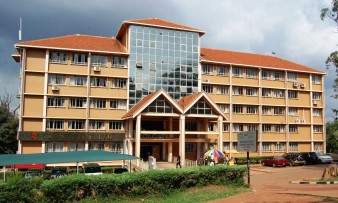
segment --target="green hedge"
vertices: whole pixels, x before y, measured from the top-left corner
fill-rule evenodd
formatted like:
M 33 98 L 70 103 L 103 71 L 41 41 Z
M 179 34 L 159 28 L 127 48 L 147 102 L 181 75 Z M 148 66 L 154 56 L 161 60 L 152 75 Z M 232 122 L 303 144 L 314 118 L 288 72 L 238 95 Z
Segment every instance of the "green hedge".
M 244 176 L 247 170 L 244 166 L 223 166 L 221 165 L 212 167 L 208 166 L 196 167 L 191 168 L 160 170 L 155 170 L 139 173 L 105 174 L 97 176 L 87 176 L 83 174 L 75 174 L 50 180 L 43 180 L 43 178 L 36 177 L 32 179 L 24 179 L 21 174 L 7 176 L 7 182 L 0 182 L 0 202 L 69 202 L 78 200 L 89 197 L 104 197 L 113 196 L 117 197 L 124 196 L 133 197 L 150 195 L 155 194 L 168 194 L 177 189 L 182 190 L 189 188 L 210 185 L 244 185 Z
M 263 159 L 267 157 L 268 156 L 251 156 L 253 157 L 249 157 L 250 163 L 251 164 L 260 164 L 262 160 Z M 236 160 L 235 161 L 237 165 L 242 165 L 247 164 L 247 157 L 238 157 L 234 159 Z

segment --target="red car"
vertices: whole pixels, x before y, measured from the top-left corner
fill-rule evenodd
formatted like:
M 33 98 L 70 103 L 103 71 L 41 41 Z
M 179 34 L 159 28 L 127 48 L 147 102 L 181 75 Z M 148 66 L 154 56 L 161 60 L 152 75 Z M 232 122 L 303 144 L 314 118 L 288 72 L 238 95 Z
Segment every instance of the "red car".
M 263 160 L 262 161 L 262 166 L 274 166 L 272 167 L 280 166 L 287 167 L 285 166 L 289 165 L 289 161 L 286 159 L 280 156 L 275 156 L 271 157 L 268 157 Z

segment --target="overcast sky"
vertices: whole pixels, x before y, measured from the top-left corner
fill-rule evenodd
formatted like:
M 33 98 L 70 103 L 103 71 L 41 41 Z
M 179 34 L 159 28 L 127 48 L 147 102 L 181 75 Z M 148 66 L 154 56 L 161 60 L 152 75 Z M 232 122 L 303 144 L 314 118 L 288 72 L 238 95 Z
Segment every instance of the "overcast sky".
M 59 0 L 55 1 L 39 0 L 14 0 L 8 1 L 0 0 L 0 95 L 4 94 L 5 88 L 11 95 L 17 95 L 19 91 L 19 65 L 12 60 L 11 55 L 14 51 L 14 44 L 18 41 L 19 19 L 23 18 L 23 41 L 73 34 L 86 34 L 104 36 L 115 36 L 122 22 L 129 19 L 158 18 L 200 29 L 206 32 L 201 41 L 203 47 L 262 54 L 270 54 L 274 52 L 279 57 L 327 72 L 328 75 L 325 80 L 326 98 L 326 117 L 329 122 L 333 119 L 331 108 L 338 108 L 338 101 L 331 98 L 333 80 L 336 76 L 334 68 L 326 70 L 325 61 L 330 52 L 337 50 L 338 34 L 334 23 L 328 20 L 322 22 L 319 16 L 322 8 L 329 6 L 332 0 L 229 0 L 186 0 L 168 0 L 164 1 L 156 0 L 98 0 L 94 1 L 74 0 Z M 14 99 L 13 106 L 18 105 L 18 100 Z

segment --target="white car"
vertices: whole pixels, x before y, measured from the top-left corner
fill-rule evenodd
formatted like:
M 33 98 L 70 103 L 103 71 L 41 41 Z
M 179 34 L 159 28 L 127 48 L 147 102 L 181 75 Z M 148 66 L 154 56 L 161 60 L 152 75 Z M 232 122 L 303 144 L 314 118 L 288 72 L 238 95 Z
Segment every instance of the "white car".
M 333 161 L 332 157 L 322 153 L 323 152 L 315 152 L 318 157 L 319 162 L 322 163 L 333 163 Z

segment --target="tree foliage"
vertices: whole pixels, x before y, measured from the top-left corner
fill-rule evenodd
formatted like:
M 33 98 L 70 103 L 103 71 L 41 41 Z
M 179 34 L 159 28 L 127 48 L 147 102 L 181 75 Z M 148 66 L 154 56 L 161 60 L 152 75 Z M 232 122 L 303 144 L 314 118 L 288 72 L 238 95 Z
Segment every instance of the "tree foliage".
M 336 99 L 338 99 L 338 51 L 333 51 L 328 57 L 326 61 L 326 65 L 328 69 L 329 67 L 333 66 L 336 69 L 337 77 L 334 81 L 333 87 L 334 93 L 333 97 Z M 332 7 L 330 8 L 323 8 L 321 12 L 320 18 L 323 20 L 326 18 L 333 20 L 336 24 L 338 30 L 338 0 L 332 0 Z M 338 109 L 333 109 L 333 111 L 336 115 L 335 119 L 337 122 L 338 118 Z
M 5 91 L 5 94 L 2 96 L 0 96 L 0 154 L 9 153 L 15 153 L 17 149 L 17 142 L 16 138 L 17 132 L 18 123 L 15 114 L 17 108 L 13 111 L 11 113 L 10 109 L 10 105 L 13 99 L 14 98 Z
M 335 121 L 327 123 L 326 128 L 326 137 L 327 147 L 326 151 L 329 152 L 334 153 L 338 153 L 338 121 Z

